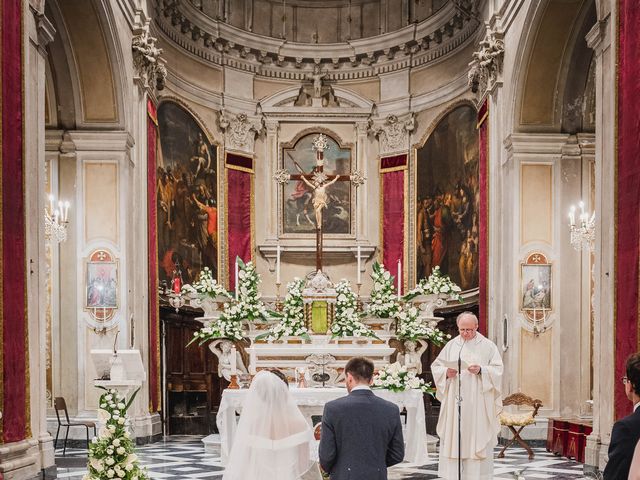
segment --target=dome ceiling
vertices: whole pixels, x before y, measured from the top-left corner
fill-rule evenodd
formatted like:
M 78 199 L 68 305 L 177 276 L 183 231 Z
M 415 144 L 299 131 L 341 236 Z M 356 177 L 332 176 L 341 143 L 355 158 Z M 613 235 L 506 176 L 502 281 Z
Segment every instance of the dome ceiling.
M 336 79 L 363 78 L 412 66 L 424 65 L 450 53 L 469 39 L 481 24 L 477 17 L 478 0 L 152 0 L 156 8 L 155 25 L 165 36 L 191 53 L 215 64 L 228 65 L 263 76 L 300 80 L 316 66 L 329 70 L 329 77 Z

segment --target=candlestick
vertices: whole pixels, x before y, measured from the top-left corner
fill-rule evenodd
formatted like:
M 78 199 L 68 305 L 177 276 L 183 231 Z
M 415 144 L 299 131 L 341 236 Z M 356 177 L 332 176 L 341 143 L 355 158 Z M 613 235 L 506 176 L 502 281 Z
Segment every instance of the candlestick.
M 65 201 L 64 208 L 65 206 L 63 221 L 66 222 L 68 221 L 68 213 L 70 205 L 70 203 L 69 201 Z
M 238 257 L 236 257 L 235 266 L 235 296 L 236 302 L 238 299 L 238 294 L 239 290 L 238 286 L 239 274 L 239 268 Z
M 402 269 L 401 260 L 398 260 L 398 269 L 397 278 L 398 276 L 397 283 L 397 297 L 399 301 L 401 298 L 401 285 Z
M 48 197 L 49 203 L 49 214 L 52 215 L 54 210 L 53 206 L 54 202 L 54 196 L 51 194 L 50 193 Z
M 575 226 L 575 206 L 572 205 L 570 209 L 569 216 L 570 222 L 570 226 Z
M 230 352 L 230 357 L 231 355 L 230 362 L 230 371 L 232 376 L 235 376 L 237 373 L 237 366 L 236 357 L 237 351 L 235 347 L 236 346 L 232 346 Z
M 280 272 L 281 251 L 279 243 L 277 246 L 276 255 L 276 284 L 280 284 L 281 281 Z
M 357 283 L 361 285 L 361 247 L 359 244 L 357 247 Z

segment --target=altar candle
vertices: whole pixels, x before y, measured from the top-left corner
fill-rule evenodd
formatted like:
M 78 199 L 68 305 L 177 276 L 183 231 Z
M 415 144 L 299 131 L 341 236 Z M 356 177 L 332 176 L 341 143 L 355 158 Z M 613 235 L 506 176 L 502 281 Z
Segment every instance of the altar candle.
M 49 214 L 52 215 L 54 210 L 53 206 L 54 202 L 54 196 L 51 194 L 50 193 L 48 197 L 49 201 Z
M 230 363 L 230 373 L 233 377 L 233 375 L 237 375 L 237 371 L 236 356 L 237 352 L 235 346 L 233 346 L 232 348 L 231 346 L 230 356 L 231 354 Z
M 359 244 L 357 247 L 357 283 L 361 285 L 361 247 Z
M 239 270 L 238 257 L 236 257 L 235 266 L 235 299 L 238 300 L 238 293 L 239 289 L 238 285 L 239 275 Z
M 281 279 L 280 272 L 281 252 L 280 246 L 278 243 L 276 253 L 276 283 L 280 285 Z
M 398 264 L 397 283 L 397 292 L 398 300 L 402 299 L 401 298 L 401 285 L 402 271 L 401 260 L 398 260 Z
M 65 209 L 64 212 L 64 216 L 63 221 L 66 222 L 68 221 L 68 214 L 70 203 L 69 201 L 66 201 L 64 205 Z
M 256 366 L 257 358 L 255 348 L 255 346 L 250 349 L 250 359 L 249 372 L 252 376 L 256 374 Z

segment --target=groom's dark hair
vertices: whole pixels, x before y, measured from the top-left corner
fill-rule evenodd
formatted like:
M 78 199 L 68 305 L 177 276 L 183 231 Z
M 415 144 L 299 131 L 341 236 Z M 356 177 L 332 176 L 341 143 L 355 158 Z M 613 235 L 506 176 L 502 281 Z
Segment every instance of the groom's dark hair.
M 344 371 L 345 375 L 350 372 L 354 378 L 359 381 L 371 381 L 373 375 L 374 369 L 374 365 L 372 361 L 366 358 L 362 357 L 352 357 L 347 363 Z

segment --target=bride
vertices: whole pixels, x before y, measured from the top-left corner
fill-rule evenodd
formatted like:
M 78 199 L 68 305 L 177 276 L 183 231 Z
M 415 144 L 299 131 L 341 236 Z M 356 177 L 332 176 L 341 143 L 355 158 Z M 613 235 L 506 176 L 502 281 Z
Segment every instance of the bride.
M 313 441 L 313 435 L 310 427 L 294 402 L 283 380 L 270 371 L 260 371 L 254 378 L 243 406 L 236 434 L 223 480 L 298 480 L 312 467 L 313 461 L 310 457 L 310 446 Z

